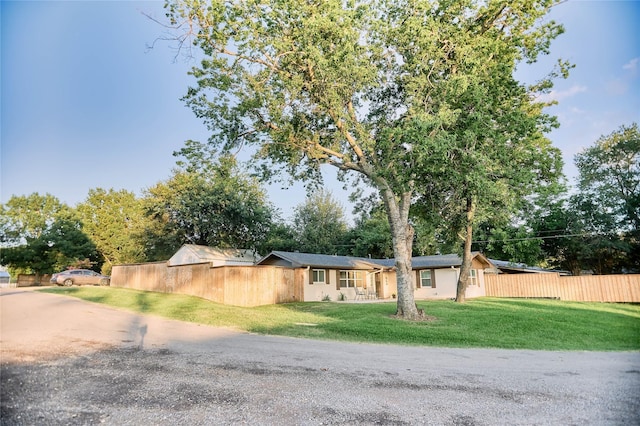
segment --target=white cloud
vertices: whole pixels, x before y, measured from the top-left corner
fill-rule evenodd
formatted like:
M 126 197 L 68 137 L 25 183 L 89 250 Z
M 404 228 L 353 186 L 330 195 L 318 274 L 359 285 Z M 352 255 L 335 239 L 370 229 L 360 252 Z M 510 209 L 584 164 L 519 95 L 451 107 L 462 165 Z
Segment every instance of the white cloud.
M 618 96 L 626 94 L 628 91 L 628 85 L 626 81 L 622 79 L 616 79 L 609 81 L 606 85 L 606 90 L 607 94 L 614 96 Z
M 607 94 L 614 96 L 621 96 L 626 95 L 629 91 L 629 86 L 631 81 L 635 79 L 640 63 L 640 56 L 632 59 L 621 67 L 625 72 L 625 74 L 619 78 L 610 81 L 606 84 L 606 88 Z
M 640 62 L 640 58 L 635 58 L 633 59 L 632 59 L 622 67 L 624 70 L 628 70 L 629 71 L 634 72 L 637 70 L 639 62 Z
M 543 94 L 537 97 L 537 100 L 541 102 L 561 101 L 561 100 L 572 97 L 580 93 L 587 91 L 587 86 L 575 85 L 566 90 L 559 91 L 553 90 L 547 94 Z

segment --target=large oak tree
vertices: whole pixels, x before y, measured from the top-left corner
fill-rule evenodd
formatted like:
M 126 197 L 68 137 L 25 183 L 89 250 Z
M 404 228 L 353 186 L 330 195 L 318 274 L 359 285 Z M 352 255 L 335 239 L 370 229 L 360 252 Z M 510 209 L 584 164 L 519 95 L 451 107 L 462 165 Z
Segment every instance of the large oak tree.
M 504 122 L 494 115 L 501 110 L 483 109 L 482 114 L 459 110 L 458 96 L 466 96 L 469 84 L 480 88 L 485 79 L 492 93 L 501 93 L 501 78 L 505 76 L 503 101 L 533 117 L 541 111 L 512 78 L 517 63 L 535 60 L 538 54 L 547 50 L 559 27 L 553 22 L 539 23 L 556 0 L 533 2 L 451 0 L 447 1 L 404 0 L 352 1 L 348 0 L 212 1 L 174 0 L 167 1 L 168 16 L 182 48 L 195 46 L 204 59 L 192 72 L 197 84 L 189 89 L 185 99 L 196 115 L 204 120 L 212 133 L 210 143 L 226 150 L 253 144 L 267 174 L 283 169 L 296 179 L 320 180 L 320 164 L 334 165 L 345 178 L 352 177 L 376 189 L 383 201 L 391 229 L 398 287 L 397 314 L 411 320 L 422 316 L 414 303 L 411 259 L 414 231 L 409 221 L 409 210 L 416 197 L 428 194 L 432 183 L 423 171 L 451 153 L 438 147 L 464 135 L 464 126 L 483 127 L 495 122 L 494 134 Z M 457 119 L 462 111 L 469 118 L 463 123 Z M 500 80 L 488 71 L 500 69 Z M 519 134 L 516 122 L 508 130 Z M 549 89 L 548 81 L 538 89 Z

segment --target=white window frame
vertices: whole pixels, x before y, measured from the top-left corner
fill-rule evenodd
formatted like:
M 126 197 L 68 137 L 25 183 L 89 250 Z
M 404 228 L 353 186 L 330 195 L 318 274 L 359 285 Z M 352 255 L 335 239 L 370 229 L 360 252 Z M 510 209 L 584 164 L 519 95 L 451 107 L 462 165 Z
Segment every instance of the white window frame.
M 426 269 L 424 270 L 420 270 L 420 286 L 423 288 L 429 288 L 433 287 L 432 278 L 432 273 L 431 269 Z M 424 284 L 427 283 L 429 284 Z
M 340 270 L 339 274 L 340 288 L 347 288 L 364 287 L 364 272 L 357 270 Z
M 312 269 L 311 274 L 312 272 L 312 284 L 327 284 L 326 275 L 327 271 L 324 269 Z M 320 274 L 322 277 L 321 281 L 320 278 Z
M 478 285 L 478 279 L 477 270 L 473 269 L 470 270 L 469 279 L 469 285 L 479 286 Z

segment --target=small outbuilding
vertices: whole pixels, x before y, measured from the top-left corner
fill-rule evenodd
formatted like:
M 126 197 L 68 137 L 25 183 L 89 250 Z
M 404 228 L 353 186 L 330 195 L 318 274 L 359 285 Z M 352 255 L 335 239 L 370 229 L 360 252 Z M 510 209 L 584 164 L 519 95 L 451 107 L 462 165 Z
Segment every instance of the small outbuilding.
M 0 270 L 0 285 L 4 287 L 8 286 L 10 282 L 11 277 L 8 271 L 4 270 Z
M 245 249 L 225 249 L 199 245 L 187 244 L 181 247 L 168 261 L 168 266 L 174 266 L 195 264 L 208 263 L 213 267 L 220 266 L 248 266 L 255 265 L 259 258 L 258 254 L 251 250 Z
M 519 263 L 515 262 L 490 259 L 490 262 L 495 266 L 497 270 L 496 272 L 502 274 L 533 274 L 548 273 L 557 273 L 564 276 L 571 274 L 567 271 L 545 269 L 540 267 L 534 266 L 530 266 L 523 263 Z

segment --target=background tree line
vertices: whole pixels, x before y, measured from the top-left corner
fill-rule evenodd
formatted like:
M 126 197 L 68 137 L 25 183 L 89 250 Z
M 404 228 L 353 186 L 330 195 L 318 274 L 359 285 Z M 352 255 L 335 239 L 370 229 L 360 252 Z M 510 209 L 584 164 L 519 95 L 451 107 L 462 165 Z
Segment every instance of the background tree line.
M 554 103 L 544 101 L 557 78 L 566 78 L 572 65 L 561 59 L 532 85 L 517 80 L 515 71 L 550 53 L 551 42 L 565 30 L 562 25 L 545 17 L 560 0 L 514 2 L 462 0 L 435 2 L 412 0 L 376 0 L 364 3 L 340 0 L 249 2 L 166 0 L 166 30 L 173 33 L 178 49 L 199 59 L 189 72 L 195 81 L 182 99 L 210 130 L 207 143 L 188 142 L 170 179 L 146 191 L 141 199 L 142 225 L 134 225 L 127 211 L 111 210 L 126 217 L 118 222 L 122 232 L 130 232 L 136 247 L 100 247 L 116 238 L 90 238 L 107 267 L 121 254 L 151 259 L 168 257 L 181 242 L 252 247 L 261 252 L 280 247 L 310 251 L 370 255 L 393 253 L 398 288 L 397 316 L 417 320 L 424 316 L 414 302 L 411 255 L 455 251 L 463 256 L 456 300 L 463 302 L 474 248 L 493 256 L 564 268 L 580 273 L 586 266 L 597 271 L 637 271 L 637 155 L 631 151 L 611 149 L 637 137 L 636 124 L 603 138 L 576 158 L 581 177 L 575 192 L 568 192 L 562 178 L 561 154 L 546 136 L 559 122 L 544 109 Z M 317 192 L 299 206 L 290 225 L 282 221 L 253 176 L 242 170 L 228 153 L 249 148 L 254 172 L 267 181 L 284 173 L 313 187 L 322 187 L 321 165 L 331 165 L 350 187 L 371 189 L 374 199 L 362 201 L 354 227 L 343 226 L 325 193 Z M 61 246 L 48 229 L 56 220 L 48 220 L 44 233 L 21 236 L 22 222 L 8 221 L 10 245 L 5 256 L 16 256 L 37 242 L 48 256 Z M 91 217 L 72 222 L 78 232 L 89 232 Z M 96 215 L 95 208 L 87 208 L 83 214 Z M 110 193 L 96 189 L 95 197 Z
M 551 42 L 564 31 L 562 25 L 544 17 L 560 0 L 530 2 L 458 0 L 439 2 L 416 0 L 375 0 L 360 3 L 346 0 L 251 2 L 166 0 L 166 30 L 174 34 L 177 47 L 198 60 L 189 73 L 195 81 L 182 99 L 205 124 L 210 132 L 206 146 L 222 155 L 248 147 L 261 178 L 270 179 L 283 173 L 321 188 L 321 165 L 331 165 L 352 188 L 367 187 L 378 199 L 361 212 L 370 215 L 361 222 L 368 225 L 381 206 L 388 223 L 396 273 L 398 317 L 414 320 L 425 317 L 415 304 L 411 255 L 417 250 L 438 249 L 436 244 L 446 240 L 463 256 L 457 299 L 462 302 L 470 273 L 472 243 L 479 224 L 506 221 L 517 211 L 519 200 L 532 195 L 540 184 L 552 185 L 560 172 L 560 154 L 545 136 L 558 122 L 543 110 L 550 105 L 540 96 L 551 91 L 555 78 L 566 77 L 571 65 L 561 60 L 533 85 L 516 80 L 515 71 L 549 53 Z M 183 190 L 175 204 L 160 187 L 154 196 L 162 207 L 154 212 L 162 238 L 180 228 L 179 239 L 212 240 L 211 215 L 180 222 L 186 211 L 207 211 L 208 205 L 199 205 L 205 193 L 190 199 Z M 194 175 L 194 164 L 213 158 L 194 144 L 186 148 L 186 170 L 175 176 L 174 186 L 207 188 L 218 183 L 208 176 Z M 326 246 L 326 236 L 309 232 L 306 238 Z M 220 236 L 238 235 L 236 229 L 224 229 Z
M 553 185 L 540 186 L 534 196 L 521 199 L 518 211 L 508 221 L 501 223 L 483 223 L 475 247 L 491 257 L 569 271 L 576 276 L 586 271 L 599 274 L 640 272 L 640 133 L 637 122 L 629 125 L 622 125 L 611 134 L 602 136 L 590 146 L 578 153 L 574 159 L 579 173 L 576 188 L 568 188 L 566 182 L 561 179 Z
M 85 200 L 74 208 L 61 203 L 54 195 L 34 193 L 26 196 L 14 196 L 0 207 L 0 263 L 10 267 L 15 274 L 20 272 L 42 274 L 57 272 L 67 267 L 87 267 L 107 274 L 115 264 L 167 260 L 181 245 L 189 243 L 223 247 L 250 248 L 263 255 L 275 250 L 385 258 L 393 258 L 391 234 L 382 203 L 377 198 L 363 199 L 356 205 L 354 223 L 349 223 L 343 207 L 328 190 L 319 189 L 310 193 L 296 208 L 290 221 L 284 220 L 276 206 L 270 203 L 261 184 L 230 157 L 215 157 L 200 143 L 189 141 L 177 155 L 181 157 L 170 178 L 147 189 L 140 198 L 130 191 L 97 188 L 90 190 Z M 561 176 L 554 182 L 538 184 L 533 195 L 518 200 L 518 207 L 513 215 L 506 209 L 477 227 L 473 248 L 492 258 L 569 271 L 575 275 L 588 271 L 598 274 L 640 272 L 640 132 L 635 122 L 601 138 L 574 158 L 579 171 L 576 189 L 570 191 Z M 410 214 L 415 231 L 413 255 L 457 252 L 459 237 L 451 234 L 451 225 L 435 215 L 428 216 L 418 202 Z

